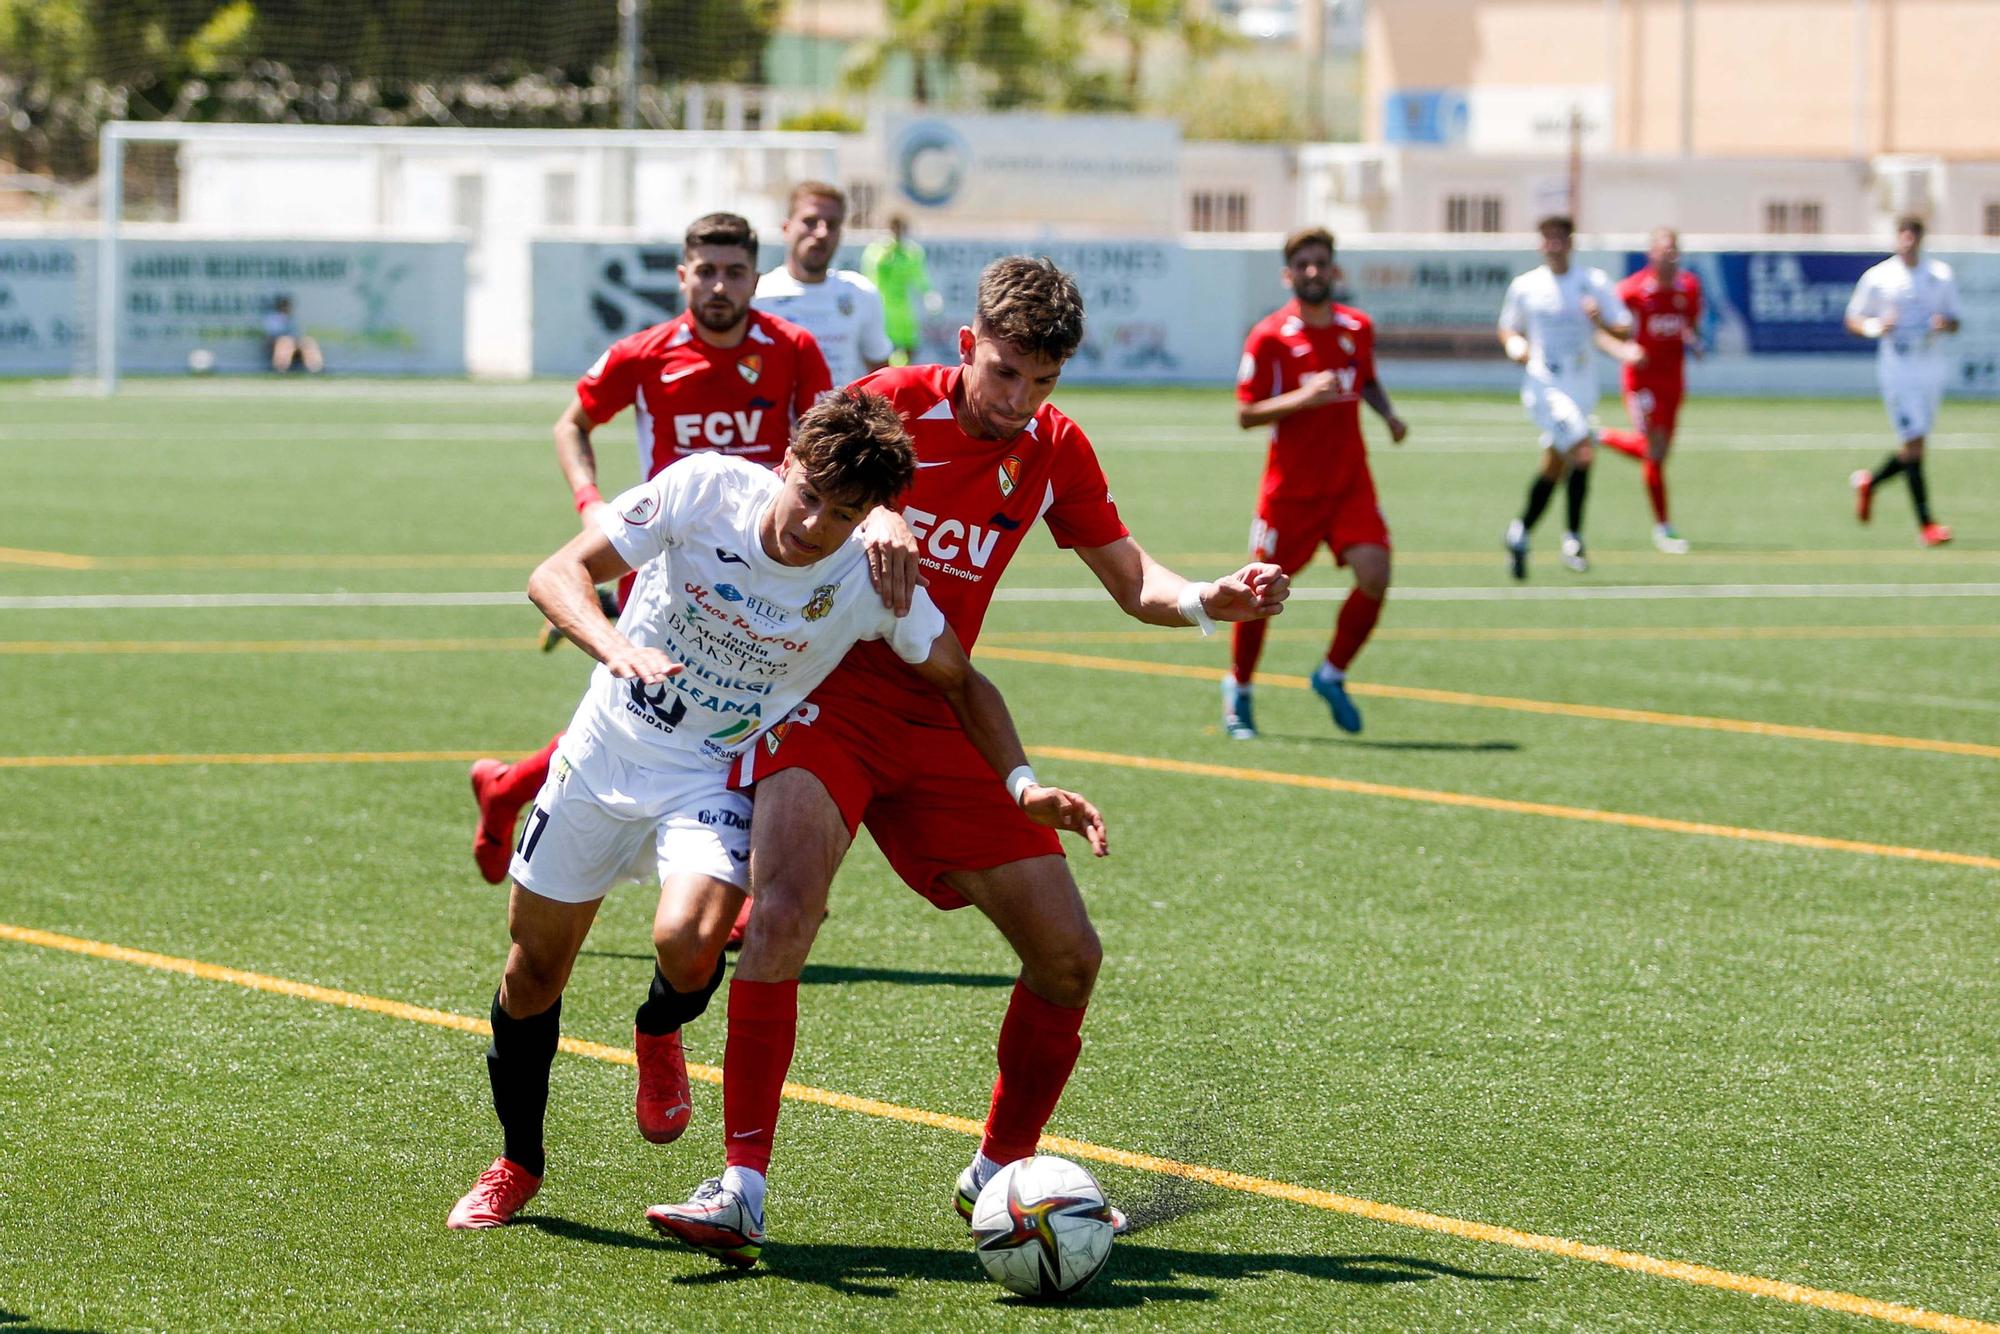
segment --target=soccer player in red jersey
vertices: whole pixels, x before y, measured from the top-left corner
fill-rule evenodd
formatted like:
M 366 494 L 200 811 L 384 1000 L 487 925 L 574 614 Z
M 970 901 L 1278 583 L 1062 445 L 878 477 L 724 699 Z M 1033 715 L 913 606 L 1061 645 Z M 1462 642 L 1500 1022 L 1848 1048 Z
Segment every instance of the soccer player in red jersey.
M 1329 706 L 1335 725 L 1348 733 L 1360 732 L 1363 720 L 1344 688 L 1346 671 L 1374 628 L 1390 583 L 1390 539 L 1366 459 L 1358 405 L 1365 401 L 1383 419 L 1397 445 L 1408 435 L 1375 373 L 1372 322 L 1359 310 L 1332 301 L 1337 272 L 1333 235 L 1320 227 L 1293 232 L 1284 242 L 1282 279 L 1295 298 L 1254 325 L 1246 341 L 1238 377 L 1239 427 L 1271 426 L 1268 455 L 1251 534 L 1251 553 L 1293 575 L 1307 564 L 1323 542 L 1354 575 L 1355 585 L 1340 610 L 1328 653 L 1312 674 L 1311 687 Z M 1250 686 L 1268 627 L 1259 619 L 1232 627 L 1232 671 L 1222 679 L 1223 727 L 1233 739 L 1256 737 Z
M 752 841 L 752 919 L 729 993 L 724 1095 L 726 1169 L 685 1203 L 649 1209 L 655 1227 L 733 1264 L 762 1239 L 766 1172 L 797 1030 L 798 983 L 840 861 L 863 823 L 904 882 L 942 909 L 974 904 L 998 927 L 1023 964 L 998 1037 L 998 1075 L 981 1147 L 959 1179 L 955 1207 L 966 1215 L 992 1171 L 1032 1153 L 1081 1051 L 1080 1028 L 1101 961 L 1101 945 L 1053 832 L 1028 820 L 1016 803 L 1036 779 L 1024 765 L 1000 783 L 941 701 L 896 660 L 863 643 L 801 707 L 746 755 L 739 778 L 756 786 Z M 902 510 L 919 541 L 930 595 L 970 651 L 999 578 L 1037 520 L 1046 521 L 1057 544 L 1074 549 L 1126 614 L 1155 625 L 1184 625 L 1267 617 L 1280 612 L 1290 582 L 1273 564 L 1253 564 L 1212 584 L 1189 582 L 1151 559 L 1123 526 L 1092 447 L 1075 423 L 1046 402 L 1083 333 L 1083 303 L 1073 280 L 1048 260 L 1011 257 L 989 264 L 980 281 L 974 324 L 959 331 L 960 365 L 886 368 L 854 386 L 890 398 L 915 442 L 919 468 Z
M 1618 283 L 1617 292 L 1633 316 L 1637 359 L 1627 361 L 1622 370 L 1622 390 L 1633 430 L 1604 430 L 1599 437 L 1607 447 L 1638 460 L 1655 520 L 1653 543 L 1665 554 L 1686 554 L 1690 548 L 1669 520 L 1664 465 L 1671 446 L 1684 393 L 1684 356 L 1703 354 L 1699 335 L 1702 295 L 1697 276 L 1679 266 L 1678 234 L 1671 228 L 1660 227 L 1650 236 L 1647 265 Z

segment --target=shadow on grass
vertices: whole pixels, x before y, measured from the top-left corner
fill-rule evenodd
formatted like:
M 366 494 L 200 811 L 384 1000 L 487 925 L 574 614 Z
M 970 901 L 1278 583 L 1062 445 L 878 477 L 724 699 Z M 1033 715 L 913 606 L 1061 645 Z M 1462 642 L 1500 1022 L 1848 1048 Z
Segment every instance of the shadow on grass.
M 516 1218 L 512 1226 L 531 1228 L 562 1239 L 622 1249 L 686 1252 L 678 1242 L 657 1235 L 650 1231 L 641 1232 L 595 1226 L 552 1215 L 525 1215 Z
M 0 1307 L 0 1330 L 4 1330 L 6 1334 L 98 1334 L 87 1327 L 55 1326 L 38 1323 L 26 1315 Z
M 965 973 L 835 965 L 807 964 L 799 980 L 804 985 L 839 985 L 855 983 L 881 983 L 910 986 L 949 986 L 983 988 L 1011 987 L 1017 979 L 1011 974 Z M 582 957 L 653 962 L 652 954 L 586 949 L 579 952 Z
M 1317 735 L 1300 735 L 1266 732 L 1262 736 L 1268 739 L 1319 745 L 1392 751 L 1470 753 L 1507 753 L 1520 751 L 1524 748 L 1519 742 L 1494 740 L 1475 742 L 1408 740 L 1361 740 L 1348 737 Z
M 1475 1271 L 1415 1257 L 1383 1254 L 1332 1255 L 1236 1254 L 1192 1251 L 1120 1242 L 1105 1273 L 1088 1290 L 1062 1304 L 1075 1309 L 1131 1309 L 1153 1302 L 1210 1302 L 1226 1297 L 1215 1285 L 1268 1276 L 1290 1275 L 1322 1282 L 1376 1286 L 1453 1279 L 1472 1282 L 1538 1282 L 1535 1276 Z M 990 1284 L 968 1248 L 887 1247 L 826 1244 L 776 1245 L 767 1250 L 764 1264 L 747 1272 L 715 1268 L 673 1278 L 675 1284 L 698 1286 L 738 1282 L 773 1282 L 820 1287 L 848 1296 L 894 1299 L 907 1282 Z M 1002 1305 L 1033 1304 L 994 1290 Z

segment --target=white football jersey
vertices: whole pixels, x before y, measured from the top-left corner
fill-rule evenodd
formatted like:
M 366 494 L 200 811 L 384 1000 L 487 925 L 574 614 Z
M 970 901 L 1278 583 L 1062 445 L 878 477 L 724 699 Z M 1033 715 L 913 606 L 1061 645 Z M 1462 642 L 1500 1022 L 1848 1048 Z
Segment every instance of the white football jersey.
M 1573 265 L 1559 277 L 1545 264 L 1516 277 L 1508 288 L 1499 322 L 1501 327 L 1526 338 L 1531 348 L 1525 374 L 1531 379 L 1548 384 L 1590 374 L 1595 327 L 1581 305 L 1586 296 L 1596 299 L 1604 324 L 1615 326 L 1629 322 L 1630 314 L 1603 270 Z
M 619 679 L 600 663 L 572 725 L 638 763 L 683 762 L 689 751 L 724 766 L 768 727 L 786 719 L 858 641 L 884 638 L 903 661 L 921 664 L 947 625 L 922 588 L 903 619 L 885 607 L 869 581 L 860 531 L 841 548 L 806 567 L 787 566 L 767 554 L 758 531 L 784 483 L 772 470 L 716 452 L 685 457 L 619 497 L 597 515 L 600 528 L 623 559 L 641 573 L 617 625 L 638 646 L 658 648 L 684 668 L 657 686 Z
M 1894 318 L 1895 328 L 1878 340 L 1878 358 L 1885 372 L 1898 363 L 1928 356 L 1937 350 L 1938 334 L 1930 326 L 1933 318 L 1942 315 L 1955 320 L 1961 316 L 1953 271 L 1942 261 L 1922 259 L 1913 268 L 1894 256 L 1868 269 L 1859 280 L 1846 312 L 1850 319 Z
M 885 363 L 893 350 L 885 331 L 881 299 L 875 285 L 857 271 L 829 269 L 824 282 L 808 284 L 798 280 L 782 265 L 760 277 L 753 305 L 807 329 L 817 340 L 830 368 L 834 387 L 842 387 L 870 372 L 870 363 Z

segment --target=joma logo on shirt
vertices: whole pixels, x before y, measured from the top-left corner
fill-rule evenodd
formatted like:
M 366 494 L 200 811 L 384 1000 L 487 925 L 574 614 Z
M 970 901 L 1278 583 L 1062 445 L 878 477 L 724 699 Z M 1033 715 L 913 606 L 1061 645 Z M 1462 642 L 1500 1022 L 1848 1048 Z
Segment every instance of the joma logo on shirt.
M 747 411 L 676 414 L 672 419 L 677 446 L 686 447 L 699 444 L 720 447 L 741 443 L 751 443 L 756 440 L 764 412 L 761 408 Z
M 964 554 L 976 568 L 985 569 L 1001 535 L 999 531 L 976 524 L 966 524 L 955 518 L 940 521 L 938 515 L 906 505 L 904 515 L 914 534 L 930 555 L 941 561 L 950 562 Z

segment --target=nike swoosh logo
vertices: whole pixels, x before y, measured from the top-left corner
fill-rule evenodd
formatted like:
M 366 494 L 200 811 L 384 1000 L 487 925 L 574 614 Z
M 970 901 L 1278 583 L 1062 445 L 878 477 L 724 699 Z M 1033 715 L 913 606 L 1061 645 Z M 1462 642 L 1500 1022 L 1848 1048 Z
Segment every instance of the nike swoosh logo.
M 739 1140 L 754 1137 L 764 1132 L 760 1129 L 733 1133 L 730 1138 Z
M 660 377 L 661 383 L 672 383 L 693 374 L 703 368 L 699 366 L 690 366 L 677 371 L 663 371 Z
M 942 461 L 926 462 L 920 461 L 916 463 L 916 467 L 920 469 L 944 466 L 950 461 Z

